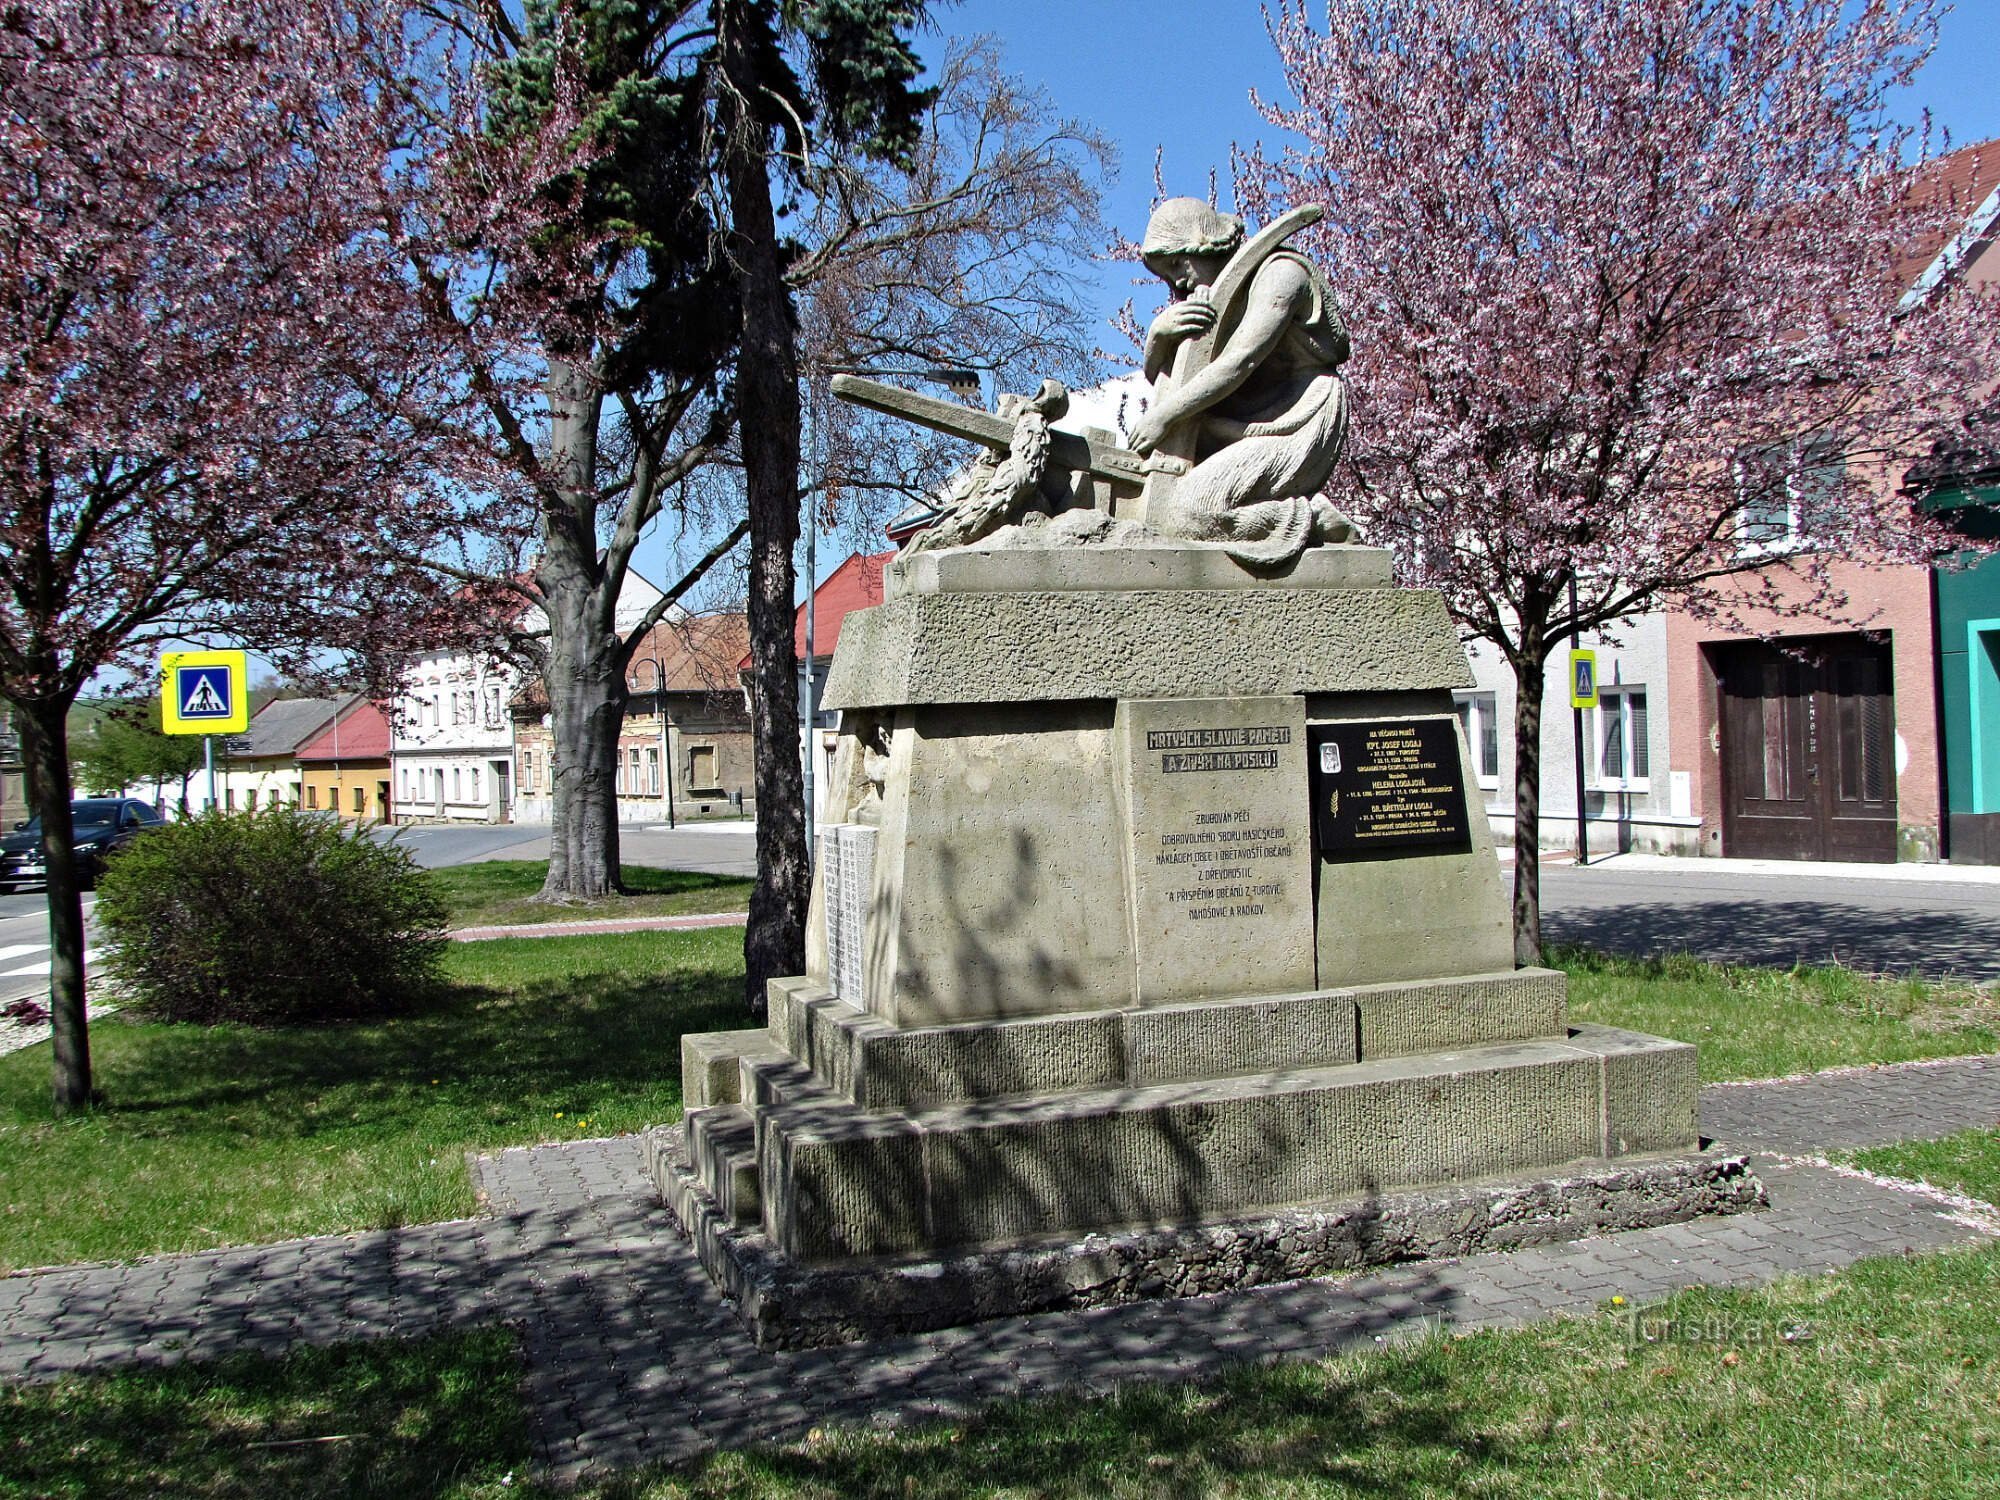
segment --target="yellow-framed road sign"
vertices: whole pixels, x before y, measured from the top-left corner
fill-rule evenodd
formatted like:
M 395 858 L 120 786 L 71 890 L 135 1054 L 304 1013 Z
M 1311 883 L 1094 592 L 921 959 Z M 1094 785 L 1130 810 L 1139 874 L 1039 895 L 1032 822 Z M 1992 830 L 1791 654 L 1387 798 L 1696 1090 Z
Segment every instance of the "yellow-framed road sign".
M 1599 706 L 1597 667 L 1594 651 L 1573 649 L 1569 654 L 1570 705 L 1577 709 L 1593 709 Z
M 163 652 L 160 662 L 163 728 L 167 734 L 190 735 L 236 734 L 246 731 L 250 719 L 247 653 L 241 650 Z

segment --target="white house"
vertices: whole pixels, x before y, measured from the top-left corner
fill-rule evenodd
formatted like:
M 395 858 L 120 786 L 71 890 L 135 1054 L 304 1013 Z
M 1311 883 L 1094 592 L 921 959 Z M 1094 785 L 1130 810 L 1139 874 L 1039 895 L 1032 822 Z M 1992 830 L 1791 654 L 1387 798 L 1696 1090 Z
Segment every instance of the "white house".
M 1584 633 L 1577 645 L 1595 656 L 1600 706 L 1583 711 L 1584 807 L 1591 850 L 1597 854 L 1628 851 L 1698 854 L 1702 821 L 1691 805 L 1690 775 L 1669 769 L 1668 636 L 1666 615 L 1654 611 L 1628 619 L 1608 634 Z M 1477 687 L 1454 695 L 1474 769 L 1498 843 L 1511 845 L 1515 823 L 1514 674 L 1493 646 L 1475 640 L 1466 646 Z M 1569 695 L 1569 649 L 1566 639 L 1551 651 L 1543 690 L 1539 843 L 1544 847 L 1574 849 L 1578 834 L 1574 718 Z
M 518 670 L 487 652 L 464 648 L 421 656 L 406 670 L 392 725 L 391 778 L 397 821 L 508 822 L 514 817 L 514 728 L 510 706 L 521 684 Z M 616 613 L 617 629 L 628 631 L 662 598 L 660 589 L 634 571 L 628 571 Z M 522 614 L 522 626 L 531 634 L 547 626 L 540 608 L 530 607 Z

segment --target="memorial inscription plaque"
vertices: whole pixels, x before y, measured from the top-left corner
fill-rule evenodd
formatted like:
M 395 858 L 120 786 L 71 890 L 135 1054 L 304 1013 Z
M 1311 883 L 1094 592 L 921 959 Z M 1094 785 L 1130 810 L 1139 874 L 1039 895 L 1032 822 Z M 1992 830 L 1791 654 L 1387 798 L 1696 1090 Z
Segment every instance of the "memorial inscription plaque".
M 1310 726 L 1308 740 L 1315 836 L 1323 859 L 1416 848 L 1466 851 L 1471 842 L 1456 722 L 1445 717 L 1347 722 Z
M 1130 701 L 1119 704 L 1118 726 L 1140 1003 L 1312 988 L 1313 978 L 1310 836 L 1304 803 L 1306 745 L 1302 698 L 1277 697 Z

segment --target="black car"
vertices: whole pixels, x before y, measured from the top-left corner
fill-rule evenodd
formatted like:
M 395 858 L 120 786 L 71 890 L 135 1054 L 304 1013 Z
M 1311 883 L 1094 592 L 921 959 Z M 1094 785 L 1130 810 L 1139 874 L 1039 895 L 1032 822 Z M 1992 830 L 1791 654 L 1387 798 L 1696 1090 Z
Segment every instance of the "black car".
M 93 798 L 74 801 L 71 806 L 74 842 L 81 880 L 87 887 L 102 873 L 106 856 L 148 830 L 160 826 L 164 820 L 154 805 L 131 798 Z M 0 838 L 0 890 L 45 885 L 46 874 L 42 844 L 42 826 L 38 815 Z

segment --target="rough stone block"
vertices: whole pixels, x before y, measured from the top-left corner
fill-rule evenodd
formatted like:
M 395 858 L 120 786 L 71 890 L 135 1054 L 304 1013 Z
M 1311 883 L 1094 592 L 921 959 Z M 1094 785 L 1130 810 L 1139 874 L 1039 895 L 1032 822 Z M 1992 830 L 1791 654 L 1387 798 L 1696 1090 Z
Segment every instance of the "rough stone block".
M 1598 1026 L 1579 1026 L 1570 1033 L 1570 1044 L 1602 1060 L 1605 1131 L 1604 1156 L 1611 1157 L 1692 1149 L 1698 1141 L 1698 1078 L 1695 1046 L 1686 1043 Z
M 1434 719 L 1448 726 L 1460 749 L 1460 794 L 1464 800 L 1469 848 L 1410 849 L 1370 858 L 1320 859 L 1316 910 L 1317 982 L 1324 987 L 1502 972 L 1514 967 L 1511 915 L 1481 794 L 1448 695 L 1342 695 L 1317 696 L 1308 701 L 1309 723 Z
M 1548 969 L 1528 969 L 1461 978 L 1369 986 L 1351 991 L 1358 1016 L 1359 1057 L 1369 1059 L 1410 1055 L 1502 1042 L 1566 1035 L 1566 978 Z
M 747 1111 L 732 1105 L 703 1110 L 687 1119 L 686 1137 L 688 1157 L 705 1190 L 715 1199 L 722 1213 L 733 1223 L 753 1222 L 758 1216 L 759 1196 L 754 1124 Z
M 794 1014 L 797 1001 L 805 995 L 826 992 L 823 981 L 804 976 L 788 976 L 768 980 L 766 994 L 767 1026 L 774 1043 L 788 1051 L 792 1051 L 800 1034 L 798 1028 L 800 1024 Z
M 1214 1003 L 1165 1006 L 1127 1012 L 1122 1016 L 1126 1073 L 1130 1081 L 1140 1085 L 1286 1069 L 1329 1067 L 1357 1061 L 1355 1010 L 1351 996 L 1338 991 Z
M 851 1096 L 861 1108 L 875 1110 L 908 1110 L 978 1099 L 1064 1092 L 1114 1085 L 1124 1073 L 1119 1018 L 1109 1013 L 964 1025 L 904 1031 L 867 1019 L 841 1023 L 851 1038 L 855 1063 Z
M 767 1111 L 783 1108 L 839 1109 L 844 1102 L 812 1072 L 789 1056 L 782 1055 L 766 1058 L 746 1058 L 742 1063 L 739 1087 L 743 1104 L 761 1120 Z
M 1133 966 L 1120 832 L 1106 805 L 1111 794 L 1111 704 L 1010 704 L 976 709 L 927 706 L 899 713 L 876 858 L 881 901 L 871 915 L 865 1008 L 894 1025 L 928 1027 L 989 1018 L 1108 1008 L 1131 1003 Z
M 1035 1311 L 1109 1305 L 1156 1297 L 1188 1297 L 1415 1258 L 1470 1255 L 1755 1210 L 1767 1200 L 1745 1157 L 1720 1150 L 1581 1162 L 1554 1173 L 1538 1172 L 1296 1208 L 1200 1226 L 1143 1227 L 1011 1248 L 894 1261 L 804 1265 L 782 1256 L 763 1235 L 727 1223 L 672 1149 L 677 1126 L 650 1153 L 662 1193 L 707 1268 L 761 1348 L 799 1348 L 900 1335 Z
M 1383 588 L 1300 589 L 1188 589 L 955 592 L 910 595 L 847 615 L 823 703 L 842 710 L 914 704 L 991 704 L 1041 701 L 1169 698 L 1194 690 L 1211 697 L 1466 688 L 1473 685 L 1464 652 L 1437 593 Z
M 770 1115 L 763 1138 L 767 1206 L 774 1198 L 772 1142 L 795 1157 L 794 1136 L 811 1148 L 814 1209 L 791 1204 L 771 1222 L 790 1224 L 793 1242 L 828 1245 L 901 1244 L 914 1232 L 930 1247 L 1008 1243 L 1033 1236 L 1139 1223 L 1187 1223 L 1259 1209 L 1560 1164 L 1600 1154 L 1603 1138 L 1602 1059 L 1565 1043 L 1536 1042 L 1336 1067 L 958 1107 L 895 1117 L 828 1110 Z M 910 1140 L 916 1139 L 920 1168 L 911 1179 Z
M 746 1057 L 770 1057 L 778 1053 L 767 1030 L 757 1029 L 683 1035 L 681 1042 L 681 1073 L 684 1111 L 691 1112 L 740 1101 L 739 1075 L 740 1063 Z

